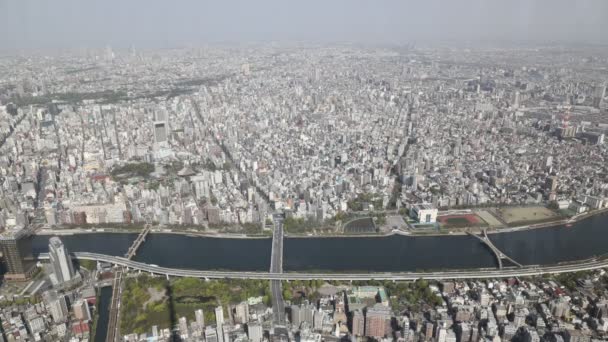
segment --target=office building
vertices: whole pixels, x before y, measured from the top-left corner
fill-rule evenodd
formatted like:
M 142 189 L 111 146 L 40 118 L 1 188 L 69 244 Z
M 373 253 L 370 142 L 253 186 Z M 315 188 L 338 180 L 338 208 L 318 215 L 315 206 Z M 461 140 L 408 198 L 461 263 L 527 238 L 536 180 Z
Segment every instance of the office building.
M 168 137 L 166 123 L 164 122 L 155 122 L 154 125 L 154 134 L 155 142 L 158 143 L 162 143 L 166 142 Z
M 380 338 L 384 337 L 390 334 L 391 330 L 391 312 L 390 308 L 385 306 L 381 304 L 377 304 L 367 310 L 365 321 L 365 335 L 369 337 Z
M 411 213 L 412 218 L 416 220 L 420 223 L 432 223 L 436 222 L 437 214 L 439 210 L 432 205 L 427 203 L 421 203 L 419 204 L 415 204 L 412 206 Z
M 249 339 L 253 342 L 261 342 L 263 339 L 263 329 L 261 325 L 256 323 L 252 324 L 248 324 L 248 335 Z
M 299 328 L 300 325 L 302 321 L 301 314 L 302 316 L 302 308 L 298 305 L 292 305 L 291 308 L 291 313 L 290 318 L 291 316 L 291 322 L 294 327 Z
M 558 181 L 556 176 L 549 176 L 551 177 L 547 177 L 545 181 L 545 188 L 549 193 L 557 191 L 556 190 L 558 185 Z
M 33 274 L 36 268 L 32 252 L 31 239 L 31 233 L 29 229 L 21 227 L 15 227 L 0 234 L 0 243 L 2 254 L 2 262 L 4 270 L 4 279 L 9 280 L 24 281 L 29 279 Z
M 68 252 L 61 240 L 57 237 L 52 237 L 49 241 L 49 252 L 50 262 L 53 269 L 56 281 L 59 284 L 70 281 L 74 278 L 74 271 L 72 262 Z
M 249 307 L 248 303 L 245 301 L 238 304 L 235 309 L 235 322 L 238 323 L 243 324 L 248 322 L 249 320 Z
M 363 314 L 360 310 L 356 310 L 353 315 L 352 328 L 352 332 L 353 336 L 365 336 L 365 319 Z
M 180 333 L 180 337 L 183 339 L 187 339 L 189 337 L 188 330 L 187 318 L 185 317 L 181 317 L 180 319 L 179 317 L 178 324 Z
M 205 330 L 205 336 L 206 342 L 218 342 L 218 335 L 216 330 L 214 327 L 208 326 Z
M 225 340 L 224 329 L 222 324 L 218 324 L 216 328 L 217 340 L 219 342 L 224 342 Z M 225 341 L 228 342 L 230 341 Z
M 199 329 L 202 330 L 203 330 L 205 326 L 204 315 L 203 310 L 201 309 L 199 309 L 195 311 L 195 319 Z
M 321 331 L 323 327 L 323 322 L 325 317 L 325 313 L 322 311 L 316 311 L 314 312 L 313 321 L 313 329 L 317 331 Z
M 67 302 L 65 296 L 61 295 L 60 296 L 56 296 L 48 302 L 48 309 L 55 323 L 66 323 L 68 316 L 68 309 Z
M 215 308 L 215 311 L 216 323 L 218 327 L 224 324 L 224 320 L 223 307 L 221 306 L 219 306 Z

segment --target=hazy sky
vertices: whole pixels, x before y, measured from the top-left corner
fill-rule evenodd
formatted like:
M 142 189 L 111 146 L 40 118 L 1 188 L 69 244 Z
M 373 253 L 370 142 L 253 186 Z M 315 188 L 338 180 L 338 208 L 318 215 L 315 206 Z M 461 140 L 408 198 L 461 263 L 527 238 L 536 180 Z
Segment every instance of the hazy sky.
M 226 41 L 234 42 L 303 40 L 324 42 L 345 41 L 368 43 L 389 43 L 422 42 L 428 40 L 542 40 L 608 42 L 608 0 L 420 0 L 414 1 L 400 0 L 241 0 L 220 0 L 214 1 L 196 0 L 0 0 L 0 49 L 29 48 L 128 46 L 145 47 L 170 47 Z

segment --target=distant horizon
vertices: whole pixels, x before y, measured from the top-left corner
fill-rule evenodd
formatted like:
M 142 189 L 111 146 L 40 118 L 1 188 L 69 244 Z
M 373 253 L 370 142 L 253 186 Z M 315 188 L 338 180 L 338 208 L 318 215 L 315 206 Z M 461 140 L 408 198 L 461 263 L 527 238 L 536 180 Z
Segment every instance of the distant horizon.
M 259 46 L 273 46 L 277 48 L 287 48 L 291 46 L 316 46 L 328 48 L 335 46 L 350 46 L 362 48 L 442 48 L 465 49 L 517 48 L 526 47 L 534 48 L 551 47 L 575 47 L 608 48 L 608 42 L 593 41 L 543 40 L 485 40 L 432 39 L 428 40 L 416 40 L 400 42 L 375 42 L 339 41 L 321 41 L 303 40 L 299 41 L 263 40 L 243 42 L 233 41 L 214 41 L 188 44 L 188 43 L 165 46 L 139 46 L 135 44 L 127 45 L 112 45 L 112 44 L 89 46 L 49 47 L 35 47 L 5 48 L 0 45 L 0 54 L 20 52 L 62 52 L 82 50 L 101 50 L 109 48 L 116 52 L 124 52 L 133 49 L 140 51 L 185 50 L 207 48 L 245 48 Z
M 167 48 L 213 44 L 245 44 L 249 42 L 351 42 L 359 44 L 390 44 L 423 43 L 439 41 L 486 42 L 546 42 L 608 44 L 608 1 L 598 0 L 569 1 L 565 0 L 514 0 L 510 1 L 468 0 L 457 1 L 381 0 L 371 2 L 363 0 L 349 0 L 290 2 L 275 0 L 246 1 L 242 0 L 230 0 L 219 2 L 186 0 L 175 3 L 157 0 L 134 0 L 125 2 L 117 0 L 85 2 L 74 0 L 57 0 L 50 2 L 25 0 L 0 2 L 0 50 L 16 50 L 115 47 Z

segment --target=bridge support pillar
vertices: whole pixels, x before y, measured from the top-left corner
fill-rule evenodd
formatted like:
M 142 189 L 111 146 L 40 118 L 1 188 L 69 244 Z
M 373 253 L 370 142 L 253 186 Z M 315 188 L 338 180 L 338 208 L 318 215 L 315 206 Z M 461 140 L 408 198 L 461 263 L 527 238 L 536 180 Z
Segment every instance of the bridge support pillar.
M 169 280 L 170 280 L 169 276 L 170 275 L 166 274 L 166 279 Z

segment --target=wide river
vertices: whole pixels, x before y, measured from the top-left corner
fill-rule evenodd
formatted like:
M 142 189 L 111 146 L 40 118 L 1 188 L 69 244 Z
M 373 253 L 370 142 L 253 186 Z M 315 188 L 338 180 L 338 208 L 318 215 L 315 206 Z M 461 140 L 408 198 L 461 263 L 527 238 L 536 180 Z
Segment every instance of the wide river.
M 428 236 L 408 236 L 394 235 L 385 237 L 286 238 L 284 242 L 284 270 L 288 272 L 305 270 L 328 271 L 410 271 L 496 267 L 497 263 L 491 251 L 476 238 L 464 235 Z M 271 239 L 251 239 L 195 237 L 185 235 L 156 233 L 150 234 L 135 256 L 135 260 L 166 267 L 207 270 L 268 271 L 270 266 Z M 576 222 L 569 227 L 559 226 L 492 234 L 490 238 L 498 248 L 523 265 L 540 265 L 579 260 L 608 253 L 608 214 L 604 213 Z M 138 234 L 116 233 L 87 233 L 60 237 L 70 252 L 84 251 L 122 256 Z M 34 249 L 35 253 L 48 252 L 48 236 L 40 235 L 34 238 Z

